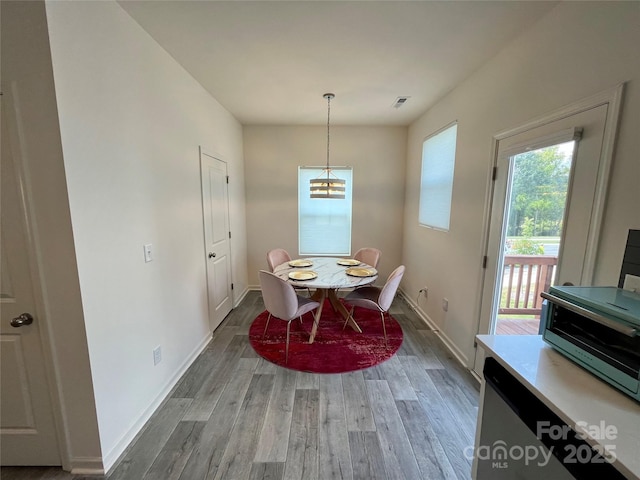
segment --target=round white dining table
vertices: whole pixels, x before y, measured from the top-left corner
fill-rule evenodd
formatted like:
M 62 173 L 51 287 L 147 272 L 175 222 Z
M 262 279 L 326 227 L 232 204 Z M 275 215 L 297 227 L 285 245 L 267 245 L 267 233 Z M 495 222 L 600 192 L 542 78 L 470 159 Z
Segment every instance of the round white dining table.
M 377 275 L 363 277 L 349 275 L 345 272 L 350 266 L 339 265 L 338 261 L 346 259 L 337 257 L 312 257 L 299 259 L 311 261 L 313 265 L 302 267 L 293 267 L 287 262 L 275 267 L 274 274 L 294 285 L 316 290 L 312 298 L 320 304 L 314 315 L 314 322 L 308 343 L 313 343 L 320 320 L 325 299 L 329 299 L 334 310 L 342 315 L 345 320 L 349 319 L 349 323 L 352 328 L 360 333 L 362 332 L 359 326 L 350 317 L 349 313 L 337 296 L 337 290 L 343 288 L 353 288 L 371 284 L 377 279 Z M 290 272 L 310 270 L 316 273 L 317 277 L 307 280 L 294 280 L 289 277 Z M 374 268 L 366 264 L 360 263 L 357 268 Z

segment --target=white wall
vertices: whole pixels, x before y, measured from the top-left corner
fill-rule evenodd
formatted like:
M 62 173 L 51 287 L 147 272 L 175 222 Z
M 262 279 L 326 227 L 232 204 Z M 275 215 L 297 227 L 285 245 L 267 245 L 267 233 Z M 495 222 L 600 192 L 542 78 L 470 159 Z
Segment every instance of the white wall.
M 233 279 L 238 293 L 246 290 L 245 232 L 241 125 L 136 24 L 116 2 L 53 2 L 46 3 L 69 200 L 101 444 L 106 468 L 111 465 L 209 338 L 198 147 L 218 153 L 229 165 L 232 230 Z M 153 243 L 154 262 L 144 263 L 143 244 Z M 162 346 L 162 362 L 154 368 L 152 349 Z
M 327 133 L 326 127 L 298 126 L 245 126 L 244 133 L 245 173 L 247 196 L 248 254 L 249 281 L 252 286 L 258 286 L 258 270 L 267 268 L 266 253 L 273 248 L 285 248 L 293 258 L 298 255 L 297 190 L 298 166 L 321 166 L 326 164 Z M 358 248 L 368 246 L 378 248 L 383 251 L 379 267 L 381 277 L 385 278 L 401 261 L 406 145 L 406 127 L 349 127 L 331 125 L 330 164 L 334 166 L 353 166 L 352 255 Z
M 482 283 L 482 242 L 486 231 L 483 222 L 491 160 L 492 136 L 500 132 L 518 126 L 573 102 L 628 81 L 621 120 L 594 280 L 595 285 L 617 285 L 628 228 L 640 228 L 640 201 L 638 197 L 638 185 L 640 181 L 639 141 L 640 121 L 640 64 L 638 53 L 640 42 L 640 2 L 562 2 L 555 9 L 449 94 L 410 126 L 408 139 L 407 186 L 403 256 L 405 263 L 410 264 L 404 278 L 403 289 L 413 297 L 424 284 L 429 287 L 429 299 L 420 301 L 420 307 L 438 327 L 462 357 L 473 361 L 473 341 L 479 314 L 478 301 Z M 441 232 L 419 227 L 417 223 L 421 153 L 423 138 L 456 119 L 459 123 L 451 223 L 450 232 Z M 449 310 L 446 314 L 441 308 L 442 297 L 449 298 Z

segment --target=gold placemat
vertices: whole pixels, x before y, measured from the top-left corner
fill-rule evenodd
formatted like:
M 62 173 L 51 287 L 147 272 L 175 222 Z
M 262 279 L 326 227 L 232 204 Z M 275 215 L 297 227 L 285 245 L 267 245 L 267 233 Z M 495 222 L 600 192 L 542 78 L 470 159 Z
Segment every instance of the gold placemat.
M 319 275 L 314 271 L 310 270 L 302 270 L 300 271 L 294 271 L 289 273 L 288 275 L 290 279 L 295 280 L 301 281 L 306 280 L 310 280 L 315 278 Z
M 355 267 L 357 268 L 348 268 L 345 272 L 347 275 L 359 277 L 368 277 L 377 275 L 377 270 L 374 268 L 361 268 Z
M 337 261 L 338 266 L 339 265 L 346 266 L 356 266 L 361 264 L 361 262 L 357 260 L 353 259 L 341 259 Z
M 298 260 L 293 260 L 288 262 L 288 265 L 292 267 L 307 267 L 313 265 L 313 262 L 309 260 L 303 259 L 296 259 Z

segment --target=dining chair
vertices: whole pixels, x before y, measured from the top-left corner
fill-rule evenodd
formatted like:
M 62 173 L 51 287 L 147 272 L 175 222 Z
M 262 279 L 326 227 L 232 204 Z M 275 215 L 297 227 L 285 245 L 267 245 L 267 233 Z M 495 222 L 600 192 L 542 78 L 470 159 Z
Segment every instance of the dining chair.
M 377 268 L 378 263 L 381 255 L 381 251 L 375 248 L 369 247 L 360 248 L 354 255 L 354 259 L 376 268 Z
M 289 253 L 285 250 L 281 248 L 277 248 L 271 250 L 267 252 L 267 260 L 269 267 L 272 273 L 274 271 L 275 267 L 291 260 Z
M 271 250 L 267 252 L 267 262 L 272 273 L 277 266 L 287 262 L 291 261 L 291 257 L 287 251 L 281 248 L 277 248 Z M 294 285 L 294 289 L 299 291 L 302 290 L 306 290 L 310 298 L 312 295 L 311 290 L 306 287 L 295 287 Z
M 265 337 L 271 316 L 287 322 L 287 329 L 285 353 L 285 363 L 288 363 L 288 358 L 290 327 L 291 321 L 298 317 L 302 323 L 302 316 L 306 313 L 318 308 L 320 304 L 310 299 L 297 295 L 292 285 L 272 273 L 262 269 L 259 273 L 262 294 L 266 309 L 269 313 L 263 334 Z
M 348 317 L 343 326 L 343 330 L 350 319 L 354 321 L 353 315 L 355 307 L 359 307 L 380 312 L 385 340 L 385 346 L 387 346 L 387 339 L 385 321 L 385 314 L 387 314 L 403 276 L 405 269 L 405 265 L 400 265 L 388 277 L 383 287 L 369 286 L 365 286 L 354 290 L 344 297 L 344 301 L 352 307 Z

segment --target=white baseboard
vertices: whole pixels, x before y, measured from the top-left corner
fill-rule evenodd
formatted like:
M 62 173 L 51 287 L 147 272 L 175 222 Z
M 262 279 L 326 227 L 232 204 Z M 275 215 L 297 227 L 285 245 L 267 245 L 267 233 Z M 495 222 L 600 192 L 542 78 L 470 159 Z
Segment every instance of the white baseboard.
M 183 375 L 209 343 L 212 336 L 210 332 L 185 360 L 167 382 L 160 392 L 143 413 L 128 432 L 124 434 L 116 445 L 102 460 L 104 467 L 102 474 L 108 474 L 110 469 L 116 465 L 127 448 L 136 438 L 141 432 L 144 426 L 154 413 L 161 406 Z M 72 464 L 72 473 L 75 473 L 75 466 Z
M 424 311 L 418 304 L 414 302 L 412 298 L 400 289 L 400 291 L 405 299 L 421 320 L 423 320 L 432 331 L 441 339 L 443 343 L 452 354 L 464 368 L 469 369 L 467 356 L 456 345 Z
M 103 459 L 100 457 L 75 457 L 70 459 L 70 467 L 71 465 L 70 473 L 74 475 L 104 475 L 105 471 L 103 464 Z

